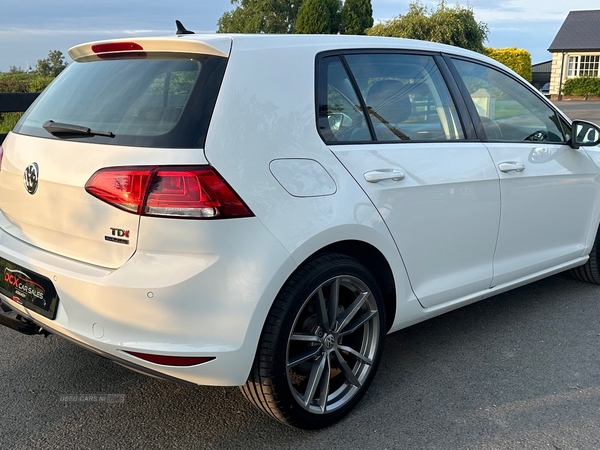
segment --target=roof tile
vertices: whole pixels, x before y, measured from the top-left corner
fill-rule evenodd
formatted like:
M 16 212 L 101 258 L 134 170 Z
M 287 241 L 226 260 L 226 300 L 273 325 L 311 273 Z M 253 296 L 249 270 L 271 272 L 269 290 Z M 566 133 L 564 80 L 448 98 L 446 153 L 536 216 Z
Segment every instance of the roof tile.
M 550 46 L 548 50 L 551 52 L 566 51 L 575 51 L 580 50 L 585 51 L 596 50 L 600 50 L 600 10 L 586 10 L 582 11 L 570 11 Z

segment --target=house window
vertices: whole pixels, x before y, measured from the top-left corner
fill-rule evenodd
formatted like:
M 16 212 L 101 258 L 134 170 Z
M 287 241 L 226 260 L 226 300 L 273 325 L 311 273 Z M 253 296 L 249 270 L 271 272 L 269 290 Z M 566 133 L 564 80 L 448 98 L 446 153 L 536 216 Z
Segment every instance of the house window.
M 580 55 L 576 56 L 569 56 L 567 70 L 567 77 L 593 76 L 596 77 L 600 76 L 600 55 Z

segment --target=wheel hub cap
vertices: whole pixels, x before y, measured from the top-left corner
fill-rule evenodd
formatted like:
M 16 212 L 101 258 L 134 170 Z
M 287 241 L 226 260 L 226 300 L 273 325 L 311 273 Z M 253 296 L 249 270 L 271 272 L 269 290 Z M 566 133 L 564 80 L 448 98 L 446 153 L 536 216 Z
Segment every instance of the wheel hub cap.
M 290 333 L 286 358 L 288 384 L 296 401 L 304 410 L 314 414 L 326 414 L 343 408 L 357 395 L 364 391 L 363 386 L 371 373 L 378 350 L 381 333 L 377 303 L 368 287 L 361 279 L 348 275 L 338 275 L 325 281 L 310 294 L 298 312 Z
M 335 337 L 331 334 L 328 334 L 324 339 L 324 345 L 327 350 L 329 350 L 333 348 L 336 341 Z

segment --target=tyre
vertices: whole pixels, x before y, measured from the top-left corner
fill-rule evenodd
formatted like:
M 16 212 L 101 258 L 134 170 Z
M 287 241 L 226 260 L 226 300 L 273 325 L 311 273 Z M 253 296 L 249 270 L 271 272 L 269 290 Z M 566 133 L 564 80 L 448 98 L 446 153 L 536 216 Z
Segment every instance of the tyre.
M 385 313 L 382 295 L 372 274 L 355 260 L 347 256 L 332 254 L 318 257 L 301 268 L 287 281 L 275 301 L 265 323 L 252 369 L 246 385 L 241 388 L 245 396 L 260 409 L 281 422 L 304 429 L 326 428 L 348 414 L 364 395 L 374 376 L 382 354 L 385 332 Z
M 571 275 L 576 279 L 582 281 L 596 284 L 600 284 L 599 252 L 600 239 L 599 232 L 596 236 L 588 261 L 583 265 L 570 270 Z

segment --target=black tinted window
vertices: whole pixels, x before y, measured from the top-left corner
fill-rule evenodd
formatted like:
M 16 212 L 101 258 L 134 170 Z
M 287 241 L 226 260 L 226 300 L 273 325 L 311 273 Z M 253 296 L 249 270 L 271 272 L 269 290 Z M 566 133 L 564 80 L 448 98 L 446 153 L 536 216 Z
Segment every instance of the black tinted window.
M 226 59 L 217 57 L 206 57 L 197 59 L 135 59 L 99 61 L 71 64 L 49 87 L 15 127 L 15 132 L 50 138 L 54 137 L 41 126 L 48 120 L 87 127 L 93 130 L 114 132 L 115 138 L 99 136 L 89 137 L 73 136 L 67 138 L 121 145 L 191 148 L 203 146 L 205 136 L 225 67 Z

